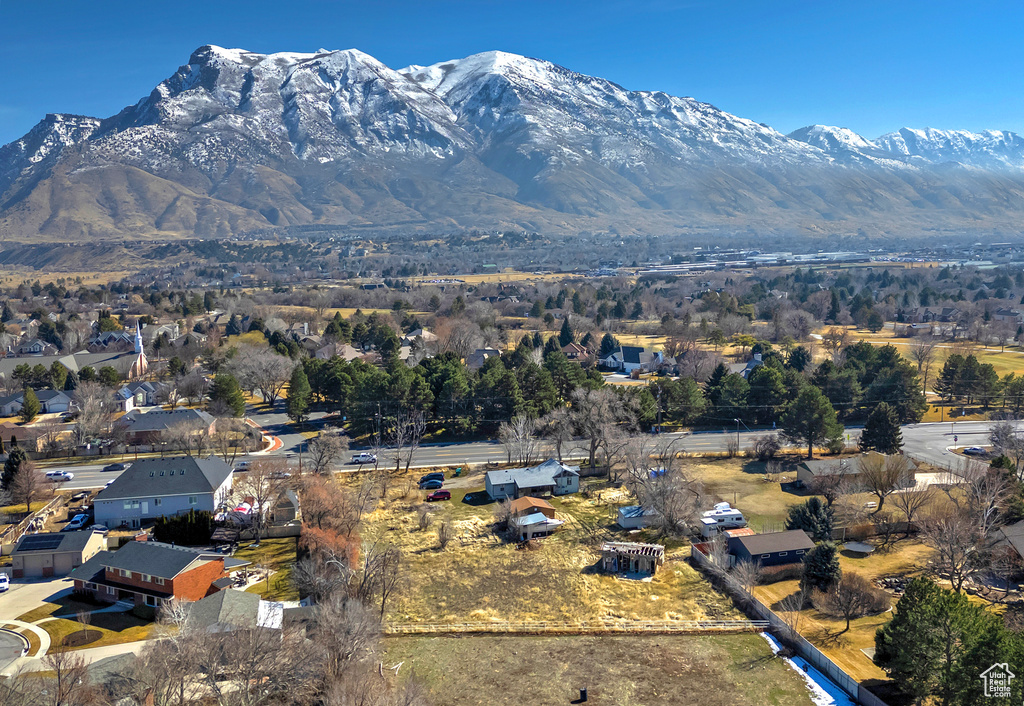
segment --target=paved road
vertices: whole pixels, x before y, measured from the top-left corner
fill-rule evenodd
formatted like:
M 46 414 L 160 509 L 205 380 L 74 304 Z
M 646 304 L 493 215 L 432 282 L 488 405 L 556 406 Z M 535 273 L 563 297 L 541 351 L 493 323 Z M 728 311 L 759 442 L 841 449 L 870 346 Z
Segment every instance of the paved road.
M 992 422 L 927 423 L 904 426 L 902 430 L 906 452 L 919 460 L 943 467 L 954 465 L 962 458 L 947 449 L 954 446 L 985 445 Z M 479 441 L 423 445 L 414 456 L 413 467 L 452 466 L 506 461 L 505 449 L 497 441 Z M 284 447 L 273 453 L 288 456 L 291 464 L 298 465 L 297 453 L 304 437 L 289 428 L 285 412 L 255 413 L 252 418 L 268 432 L 282 439 Z M 737 438 L 736 431 L 723 430 L 665 434 L 664 436 L 679 439 L 678 447 L 689 452 L 724 452 Z M 69 489 L 99 488 L 120 474 L 116 472 L 104 472 L 97 466 L 66 466 L 76 477 L 63 487 Z M 740 449 L 747 449 L 759 437 L 771 434 L 772 430 L 742 431 L 738 435 Z M 563 447 L 563 457 L 578 459 L 587 457 L 587 445 L 578 441 Z M 861 430 L 852 428 L 846 430 L 850 444 L 857 442 Z M 384 452 L 380 464 L 394 463 L 393 453 Z M 323 414 L 311 420 L 311 430 L 322 424 Z M 357 470 L 357 465 L 341 464 L 338 470 Z

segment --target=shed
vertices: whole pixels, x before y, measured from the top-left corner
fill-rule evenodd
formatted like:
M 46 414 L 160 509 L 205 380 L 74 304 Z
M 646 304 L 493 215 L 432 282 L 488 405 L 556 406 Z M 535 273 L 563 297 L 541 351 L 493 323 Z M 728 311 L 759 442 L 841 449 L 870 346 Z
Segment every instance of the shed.
M 646 510 L 639 505 L 620 507 L 617 513 L 617 524 L 624 529 L 637 529 L 649 526 L 655 513 L 652 511 Z
M 102 534 L 88 530 L 81 531 L 32 534 L 24 535 L 18 542 L 12 553 L 13 568 L 13 578 L 63 577 L 105 548 L 105 539 Z
M 731 537 L 728 541 L 728 552 L 734 557 L 736 562 L 747 561 L 759 564 L 766 567 L 798 563 L 802 561 L 806 552 L 814 547 L 814 541 L 802 530 L 787 531 Z
M 603 571 L 610 573 L 653 575 L 664 562 L 664 545 L 626 542 L 605 542 L 601 548 L 601 567 Z

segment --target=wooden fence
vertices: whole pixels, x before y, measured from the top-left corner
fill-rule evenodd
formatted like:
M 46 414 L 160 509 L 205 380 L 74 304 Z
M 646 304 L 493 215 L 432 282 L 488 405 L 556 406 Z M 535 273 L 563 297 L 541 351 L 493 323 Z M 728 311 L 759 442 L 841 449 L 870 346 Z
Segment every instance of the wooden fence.
M 390 623 L 385 626 L 385 634 L 392 635 L 423 634 L 563 634 L 571 635 L 588 634 L 693 634 L 761 632 L 769 628 L 768 620 L 737 620 L 665 621 L 629 621 L 613 622 L 591 621 L 577 622 L 529 621 L 501 621 L 481 623 Z
M 792 630 L 788 623 L 754 596 L 742 588 L 734 586 L 729 590 L 741 592 L 744 604 L 777 634 L 784 635 L 787 642 L 811 665 L 837 685 L 861 706 L 887 706 L 887 704 L 867 689 L 796 631 Z M 705 569 L 712 567 L 714 562 L 696 546 L 691 546 L 691 556 L 696 564 Z
M 0 553 L 2 553 L 2 547 L 6 545 L 13 545 L 24 535 L 33 519 L 38 518 L 45 518 L 52 514 L 64 504 L 65 500 L 64 496 L 56 496 L 47 503 L 44 507 L 37 511 L 28 515 L 15 525 L 9 527 L 0 534 Z

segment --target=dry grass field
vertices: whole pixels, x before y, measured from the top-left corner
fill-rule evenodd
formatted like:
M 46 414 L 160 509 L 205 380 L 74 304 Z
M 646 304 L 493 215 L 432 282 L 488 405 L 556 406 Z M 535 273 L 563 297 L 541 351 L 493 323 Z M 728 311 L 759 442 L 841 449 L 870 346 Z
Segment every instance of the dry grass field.
M 756 634 L 720 636 L 574 636 L 552 637 L 502 636 L 476 637 L 406 637 L 385 639 L 385 667 L 400 664 L 399 678 L 413 674 L 424 683 L 434 702 L 454 706 L 482 705 L 563 704 L 578 698 L 580 687 L 588 688 L 588 704 L 599 706 L 808 706 L 812 703 L 802 678 L 781 659 L 773 657 L 765 640 Z
M 425 530 L 419 529 L 417 509 L 425 492 L 413 490 L 370 515 L 363 533 L 364 539 L 381 538 L 395 543 L 403 550 L 404 581 L 388 610 L 388 619 L 397 622 L 467 622 L 509 620 L 546 620 L 572 622 L 599 620 L 680 620 L 741 617 L 726 598 L 717 592 L 686 562 L 687 548 L 670 548 L 665 565 L 653 579 L 640 581 L 624 579 L 596 572 L 599 538 L 631 539 L 629 535 L 613 526 L 616 506 L 627 503 L 625 493 L 612 489 L 553 499 L 558 517 L 567 523 L 554 536 L 537 541 L 535 550 L 521 550 L 497 538 L 491 530 L 495 504 L 481 501 L 478 487 L 465 503 L 466 489 L 453 489 L 452 501 L 428 505 L 433 523 Z M 437 527 L 445 516 L 455 523 L 456 538 L 442 551 L 437 540 Z

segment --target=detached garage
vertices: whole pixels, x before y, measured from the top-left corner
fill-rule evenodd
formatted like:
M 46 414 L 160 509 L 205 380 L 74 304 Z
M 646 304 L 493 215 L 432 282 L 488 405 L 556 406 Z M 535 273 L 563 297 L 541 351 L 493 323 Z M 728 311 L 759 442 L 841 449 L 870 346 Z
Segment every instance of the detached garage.
M 105 538 L 102 534 L 88 530 L 72 532 L 33 534 L 22 536 L 12 553 L 13 567 L 13 578 L 60 577 L 65 576 L 105 548 Z

